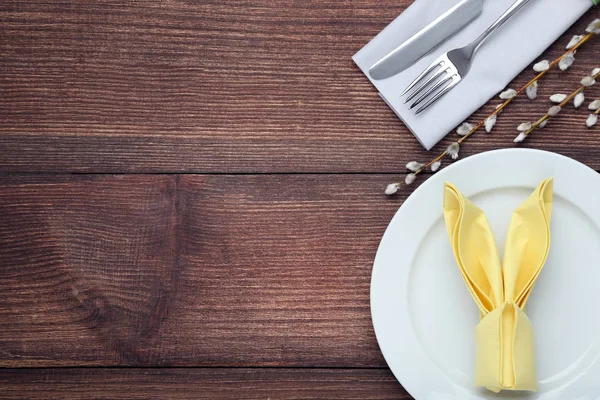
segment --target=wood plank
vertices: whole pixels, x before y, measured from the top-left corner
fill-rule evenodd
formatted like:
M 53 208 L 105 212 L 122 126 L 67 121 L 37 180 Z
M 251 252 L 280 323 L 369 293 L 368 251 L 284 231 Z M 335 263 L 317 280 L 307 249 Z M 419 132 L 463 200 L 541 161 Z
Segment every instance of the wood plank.
M 372 330 L 369 307 L 369 288 L 372 262 L 381 236 L 403 197 L 388 199 L 381 192 L 390 179 L 389 175 L 124 175 L 64 175 L 60 176 L 3 176 L 0 182 L 0 367 L 81 366 L 262 366 L 285 367 L 386 367 Z
M 300 3 L 293 0 L 207 1 L 98 2 L 65 0 L 57 3 L 28 0 L 0 5 L 0 121 L 0 171 L 11 172 L 228 172 L 398 172 L 408 160 L 430 158 L 381 100 L 366 79 L 353 64 L 350 57 L 412 2 L 408 0 L 307 1 Z M 566 154 L 600 170 L 600 163 L 595 150 L 600 143 L 600 134 L 583 126 L 587 111 L 582 108 L 565 112 L 525 145 Z M 516 125 L 534 118 L 548 107 L 547 99 L 534 102 L 519 101 L 502 116 L 493 134 L 475 136 L 463 150 L 465 155 L 512 145 Z M 566 73 L 553 72 L 541 84 L 541 96 L 569 90 L 598 63 L 594 56 L 600 52 L 599 39 L 579 50 L 575 67 Z M 572 34 L 581 32 L 589 21 L 600 15 L 596 9 L 588 13 L 546 53 L 545 58 L 559 55 Z M 530 70 L 523 72 L 514 85 L 520 85 L 533 75 Z M 477 116 L 492 110 L 497 101 L 491 101 Z M 597 88 L 591 89 L 590 96 L 600 96 Z
M 0 370 L 0 396 L 4 399 L 34 398 L 39 399 L 174 399 L 290 399 L 312 399 L 405 400 L 413 399 L 402 388 L 387 369 L 343 369 L 339 370 L 325 369 L 248 369 L 244 368 L 222 369 L 171 368 L 165 369 L 101 368 L 19 369 Z
M 14 365 L 104 363 L 126 363 L 133 342 L 144 339 L 144 333 L 152 330 L 160 321 L 167 304 L 163 302 L 177 277 L 173 268 L 178 252 L 175 231 L 177 216 L 174 198 L 177 177 L 135 175 L 131 176 L 79 176 L 3 177 L 0 184 L 0 351 L 0 365 Z

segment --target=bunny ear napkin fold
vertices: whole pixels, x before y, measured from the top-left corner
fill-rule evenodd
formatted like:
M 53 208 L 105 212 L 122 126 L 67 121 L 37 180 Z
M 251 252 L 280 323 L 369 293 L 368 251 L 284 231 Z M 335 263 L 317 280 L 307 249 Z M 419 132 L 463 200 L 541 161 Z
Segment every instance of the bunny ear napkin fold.
M 444 190 L 444 215 L 448 233 L 457 264 L 468 289 L 480 311 L 481 319 L 476 328 L 476 361 L 475 384 L 496 392 L 503 390 L 537 390 L 533 327 L 524 310 L 533 286 L 547 258 L 550 245 L 550 229 L 553 183 L 552 179 L 547 179 L 540 184 L 524 203 L 519 206 L 513 214 L 509 227 L 502 265 L 500 260 L 493 235 L 484 212 L 462 195 L 456 187 L 446 182 Z

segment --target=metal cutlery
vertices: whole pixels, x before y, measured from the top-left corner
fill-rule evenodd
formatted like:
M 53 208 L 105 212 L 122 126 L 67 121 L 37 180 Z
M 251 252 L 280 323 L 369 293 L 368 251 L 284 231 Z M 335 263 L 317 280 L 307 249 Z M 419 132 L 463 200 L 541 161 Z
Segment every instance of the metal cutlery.
M 482 44 L 522 7 L 531 0 L 517 0 L 486 30 L 475 40 L 466 46 L 449 51 L 444 54 L 437 59 L 428 67 L 405 89 L 401 95 L 403 96 L 414 90 L 404 102 L 407 103 L 415 99 L 409 108 L 412 109 L 420 105 L 416 112 L 418 114 L 425 110 L 462 81 L 462 80 L 469 71 L 475 54 Z
M 483 9 L 483 0 L 463 0 L 441 15 L 388 54 L 372 66 L 369 70 L 369 74 L 372 79 L 379 80 L 388 78 L 401 72 L 412 65 L 422 57 L 430 52 L 469 23 L 474 19 L 480 15 Z

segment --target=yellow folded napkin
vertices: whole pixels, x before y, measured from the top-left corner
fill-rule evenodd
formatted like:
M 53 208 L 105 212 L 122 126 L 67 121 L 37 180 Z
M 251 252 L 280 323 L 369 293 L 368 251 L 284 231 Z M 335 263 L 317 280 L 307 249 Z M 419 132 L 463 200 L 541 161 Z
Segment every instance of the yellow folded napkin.
M 512 217 L 506 241 L 502 268 L 493 235 L 484 212 L 463 196 L 453 185 L 446 182 L 444 192 L 444 215 L 449 236 L 456 260 L 467 287 L 480 310 L 481 319 L 476 328 L 476 360 L 475 385 L 484 387 L 495 392 L 502 390 L 537 390 L 533 327 L 524 309 L 532 288 L 547 258 L 550 244 L 550 233 L 549 226 L 551 217 L 553 180 L 549 179 L 543 181 L 522 205 L 517 208 Z

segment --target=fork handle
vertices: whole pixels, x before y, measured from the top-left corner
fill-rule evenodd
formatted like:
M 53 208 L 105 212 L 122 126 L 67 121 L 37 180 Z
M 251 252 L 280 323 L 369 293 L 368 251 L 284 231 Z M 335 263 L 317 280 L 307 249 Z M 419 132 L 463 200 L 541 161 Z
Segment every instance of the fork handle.
M 509 19 L 527 3 L 531 0 L 517 0 L 487 29 L 475 40 L 469 45 L 472 54 L 474 54 L 490 35 L 500 28 L 505 22 Z

